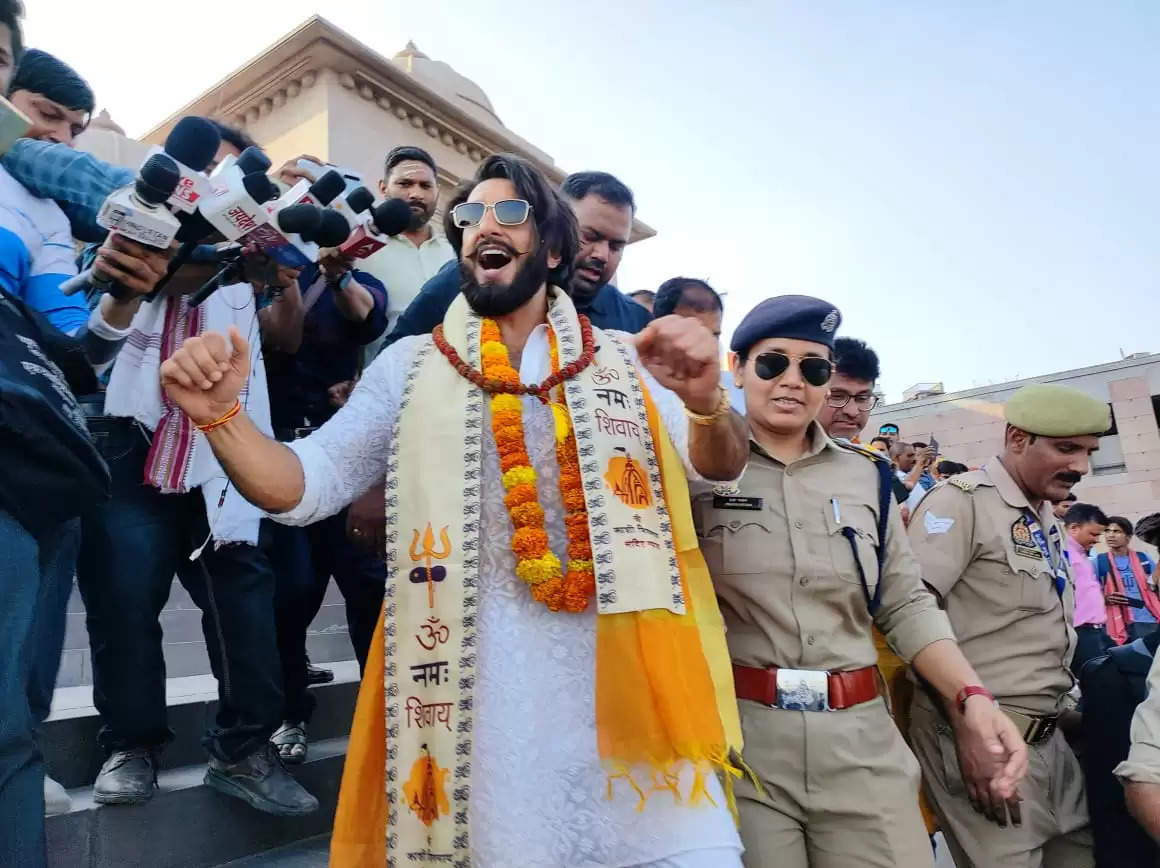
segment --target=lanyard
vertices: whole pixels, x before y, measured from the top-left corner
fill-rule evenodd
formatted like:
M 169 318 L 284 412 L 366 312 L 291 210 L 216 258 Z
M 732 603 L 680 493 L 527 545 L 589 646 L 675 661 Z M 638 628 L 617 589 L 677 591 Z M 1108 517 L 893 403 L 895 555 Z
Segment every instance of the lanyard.
M 1025 510 L 1025 523 L 1032 538 L 1041 552 L 1044 556 L 1054 575 L 1055 588 L 1058 596 L 1062 598 L 1067 582 L 1067 574 L 1064 557 L 1057 558 L 1053 557 L 1051 548 L 1036 516 L 1029 510 Z M 1058 536 L 1058 528 L 1053 528 L 1054 533 Z

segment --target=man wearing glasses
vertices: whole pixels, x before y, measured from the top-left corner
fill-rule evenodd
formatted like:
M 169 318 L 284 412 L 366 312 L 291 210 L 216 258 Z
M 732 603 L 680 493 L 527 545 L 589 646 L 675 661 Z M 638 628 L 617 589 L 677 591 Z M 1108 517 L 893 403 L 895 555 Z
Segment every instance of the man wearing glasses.
M 874 388 L 880 372 L 878 355 L 864 342 L 853 338 L 841 337 L 834 341 L 834 371 L 829 386 L 829 394 L 818 415 L 818 422 L 831 438 L 847 440 L 856 443 L 878 401 Z
M 959 756 L 976 772 L 972 782 L 1003 800 L 1013 798 L 1027 762 L 1027 751 L 1013 725 L 995 709 L 955 642 L 947 619 L 923 587 L 889 488 L 889 465 L 870 451 L 828 437 L 816 419 L 832 386 L 834 338 L 842 317 L 830 303 L 805 296 L 783 296 L 764 300 L 746 316 L 732 337 L 732 369 L 736 384 L 744 390 L 750 435 L 750 457 L 741 482 L 695 498 L 693 519 L 723 612 L 745 740 L 744 759 L 762 785 L 760 792 L 748 779 L 736 783 L 745 865 L 785 868 L 836 868 L 848 865 L 919 868 L 932 865 L 932 850 L 918 810 L 919 775 L 916 762 L 891 720 L 882 696 L 872 626 L 878 626 L 894 648 L 954 710 Z

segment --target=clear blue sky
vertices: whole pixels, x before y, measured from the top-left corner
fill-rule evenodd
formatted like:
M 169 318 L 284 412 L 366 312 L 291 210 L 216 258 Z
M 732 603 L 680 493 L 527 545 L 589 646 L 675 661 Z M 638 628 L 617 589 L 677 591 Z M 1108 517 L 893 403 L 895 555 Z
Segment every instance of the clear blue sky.
M 949 390 L 1109 361 L 1126 352 L 1160 350 L 1155 321 L 1158 278 L 1160 3 L 1140 2 L 770 2 L 542 2 L 535 5 L 491 2 L 334 0 L 325 7 L 303 0 L 249 4 L 205 0 L 203 21 L 180 21 L 146 0 L 81 5 L 72 0 L 28 0 L 28 43 L 59 54 L 92 80 L 101 104 L 131 133 L 140 133 L 317 11 L 388 57 L 410 38 L 429 56 L 446 62 L 484 87 L 506 125 L 550 153 L 564 169 L 600 168 L 614 172 L 635 188 L 641 218 L 658 229 L 658 237 L 630 248 L 620 274 L 623 289 L 651 288 L 675 273 L 703 277 L 727 293 L 727 333 L 751 305 L 771 294 L 803 292 L 831 299 L 845 314 L 842 332 L 869 340 L 883 358 L 885 389 L 892 400 L 915 381 L 943 379 Z M 181 29 L 167 41 L 162 35 L 166 23 Z M 185 52 L 190 63 L 164 63 Z

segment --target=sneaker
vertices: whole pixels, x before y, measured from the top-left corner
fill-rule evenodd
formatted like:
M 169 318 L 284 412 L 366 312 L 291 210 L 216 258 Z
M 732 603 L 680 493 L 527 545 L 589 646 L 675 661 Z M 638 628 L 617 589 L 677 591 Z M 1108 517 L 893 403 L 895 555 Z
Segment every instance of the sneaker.
M 61 784 L 46 774 L 44 781 L 45 817 L 69 813 L 71 809 L 71 799 Z
M 155 750 L 151 748 L 135 748 L 128 750 L 114 751 L 103 765 L 94 785 L 94 801 L 100 804 L 136 804 L 145 802 L 151 799 L 157 786 L 157 759 Z
M 332 670 L 316 667 L 308 663 L 306 669 L 306 681 L 308 685 L 318 685 L 330 683 L 334 681 L 334 674 Z
M 276 746 L 268 742 L 262 748 L 237 763 L 229 764 L 211 756 L 204 784 L 227 795 L 243 800 L 258 810 L 277 816 L 294 816 L 310 814 L 319 808 L 319 801 L 301 786 L 284 768 Z
M 270 742 L 275 745 L 284 764 L 289 765 L 296 765 L 305 762 L 307 755 L 307 735 L 305 722 L 294 723 L 286 720 L 271 737 Z

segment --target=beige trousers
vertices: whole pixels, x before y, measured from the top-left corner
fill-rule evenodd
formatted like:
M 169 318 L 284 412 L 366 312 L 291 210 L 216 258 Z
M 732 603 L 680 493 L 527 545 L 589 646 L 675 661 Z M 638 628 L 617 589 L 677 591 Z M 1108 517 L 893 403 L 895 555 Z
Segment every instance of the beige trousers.
M 911 742 L 922 768 L 924 785 L 934 806 L 957 868 L 1092 868 L 1094 861 L 1092 839 L 1080 764 L 1062 734 L 1057 730 L 1045 743 L 1029 746 L 1029 771 L 1020 786 L 1022 827 L 999 827 L 974 810 L 968 800 L 958 766 L 953 733 L 925 695 L 917 693 L 911 712 Z
M 830 712 L 801 712 L 772 709 L 743 699 L 739 702 L 745 746 L 744 758 L 765 789 L 760 795 L 747 779 L 737 784 L 744 866 L 756 868 L 932 868 L 932 849 L 918 807 L 919 772 L 917 763 L 894 724 L 881 698 L 849 709 Z

